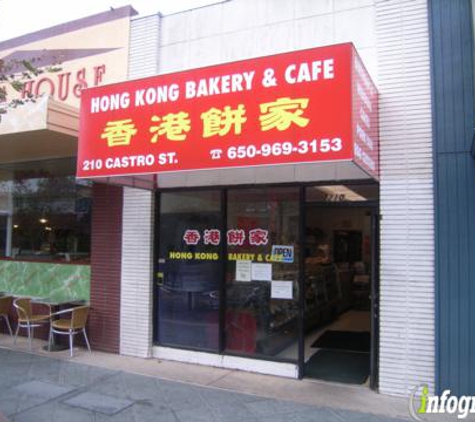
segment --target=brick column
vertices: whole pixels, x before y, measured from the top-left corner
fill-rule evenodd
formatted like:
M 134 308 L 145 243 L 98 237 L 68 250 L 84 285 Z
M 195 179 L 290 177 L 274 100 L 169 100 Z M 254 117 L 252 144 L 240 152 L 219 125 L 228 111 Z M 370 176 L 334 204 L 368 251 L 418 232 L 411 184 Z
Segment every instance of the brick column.
M 91 343 L 93 349 L 115 353 L 119 353 L 120 337 L 120 301 L 122 222 L 123 188 L 104 184 L 93 184 L 93 201 L 91 247 L 91 311 L 88 326 L 88 332 Z

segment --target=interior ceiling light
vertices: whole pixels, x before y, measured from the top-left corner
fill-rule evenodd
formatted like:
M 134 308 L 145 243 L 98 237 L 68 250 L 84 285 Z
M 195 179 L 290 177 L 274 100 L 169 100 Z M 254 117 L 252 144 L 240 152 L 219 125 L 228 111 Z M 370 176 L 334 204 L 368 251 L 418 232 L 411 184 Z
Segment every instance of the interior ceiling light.
M 361 201 L 366 201 L 367 199 L 356 192 L 352 190 L 348 187 L 344 185 L 331 185 L 329 186 L 315 186 L 314 188 L 320 191 L 326 195 L 328 195 L 333 198 L 337 198 L 341 197 L 343 201 L 348 201 L 352 202 Z

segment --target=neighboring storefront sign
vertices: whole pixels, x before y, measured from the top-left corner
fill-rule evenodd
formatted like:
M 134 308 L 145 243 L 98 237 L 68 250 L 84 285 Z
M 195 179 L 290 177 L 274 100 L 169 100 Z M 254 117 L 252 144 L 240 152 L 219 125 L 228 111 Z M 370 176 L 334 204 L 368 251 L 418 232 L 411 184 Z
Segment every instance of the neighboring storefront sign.
M 377 159 L 378 153 L 377 93 L 352 44 L 340 44 L 187 71 L 85 90 L 82 96 L 77 177 L 95 177 L 237 167 L 331 161 L 354 160 L 373 176 L 377 177 L 378 167 Z
M 20 75 L 27 71 L 30 75 L 18 81 L 24 85 L 16 91 L 9 84 L 0 84 L 7 89 L 8 101 L 25 99 L 45 95 L 59 102 L 78 107 L 82 89 L 124 80 L 127 76 L 127 68 L 129 44 L 130 17 L 137 13 L 129 6 L 120 8 L 67 23 L 9 40 L 0 42 L 0 57 L 9 73 Z M 28 71 L 29 65 L 39 69 L 38 75 Z
M 59 101 L 66 102 L 72 97 L 79 99 L 82 90 L 90 86 L 97 86 L 102 83 L 107 73 L 107 69 L 106 64 L 100 64 L 90 68 L 84 67 L 77 68 L 73 71 L 50 73 L 36 79 L 26 81 L 21 92 L 21 98 L 24 99 L 30 96 L 37 97 L 43 95 L 47 95 Z M 90 50 L 92 55 L 97 54 L 94 50 Z

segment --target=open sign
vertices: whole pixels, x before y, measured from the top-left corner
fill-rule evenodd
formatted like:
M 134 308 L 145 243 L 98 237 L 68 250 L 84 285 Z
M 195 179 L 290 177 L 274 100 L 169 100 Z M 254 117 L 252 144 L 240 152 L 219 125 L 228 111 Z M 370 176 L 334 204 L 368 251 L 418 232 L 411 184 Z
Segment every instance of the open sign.
M 272 248 L 272 257 L 279 257 L 278 261 L 280 262 L 289 263 L 293 263 L 294 261 L 294 246 L 286 245 L 273 245 Z

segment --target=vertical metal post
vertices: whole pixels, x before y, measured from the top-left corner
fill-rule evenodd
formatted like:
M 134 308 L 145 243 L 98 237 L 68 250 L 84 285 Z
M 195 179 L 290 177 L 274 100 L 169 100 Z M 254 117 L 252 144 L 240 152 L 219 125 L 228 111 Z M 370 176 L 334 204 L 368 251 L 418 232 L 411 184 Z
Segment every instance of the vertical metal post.
M 221 227 L 221 271 L 219 295 L 219 353 L 223 353 L 226 345 L 225 331 L 226 323 L 226 284 L 227 262 L 227 238 L 226 234 L 227 230 L 227 190 L 223 189 L 221 192 L 221 214 L 222 218 Z
M 305 332 L 304 328 L 305 322 L 305 233 L 306 223 L 305 200 L 305 187 L 300 185 L 299 192 L 299 234 L 298 239 L 299 245 L 299 268 L 298 289 L 299 295 L 298 299 L 299 305 L 299 318 L 298 353 L 298 375 L 299 379 L 302 379 L 304 375 L 305 353 Z
M 379 246 L 379 219 L 380 217 L 378 209 L 379 208 L 373 207 L 371 211 L 371 333 L 370 378 L 370 388 L 377 391 L 379 380 L 379 311 Z
M 159 288 L 158 284 L 159 258 L 159 250 L 160 228 L 159 224 L 160 206 L 160 192 L 156 191 L 153 198 L 154 215 L 153 226 L 153 236 L 152 255 L 153 263 L 152 267 L 153 273 L 152 278 L 153 286 L 152 290 L 153 298 L 153 320 L 152 327 L 153 331 L 152 336 L 152 343 L 159 343 L 158 326 L 158 302 Z

